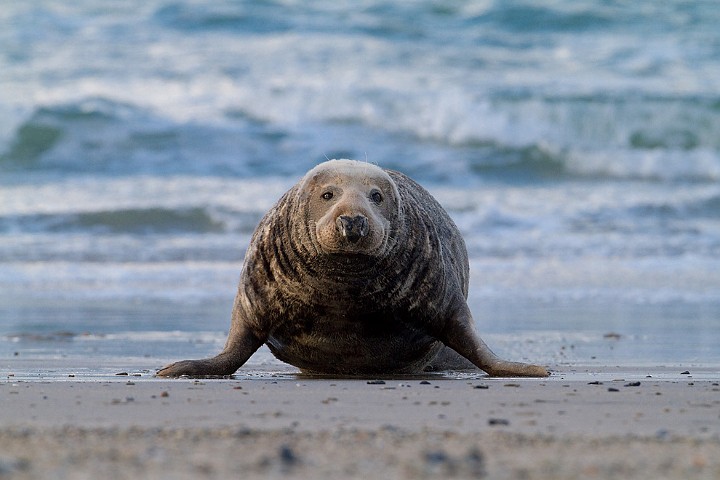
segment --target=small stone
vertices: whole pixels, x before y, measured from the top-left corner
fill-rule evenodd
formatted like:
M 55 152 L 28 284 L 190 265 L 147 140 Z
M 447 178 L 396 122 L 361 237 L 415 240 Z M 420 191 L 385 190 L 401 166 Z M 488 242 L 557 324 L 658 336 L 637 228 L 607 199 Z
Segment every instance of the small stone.
M 472 387 L 475 389 L 489 389 L 489 386 L 487 385 L 476 385 Z
M 6 474 L 10 478 L 12 474 L 24 471 L 29 470 L 31 465 L 29 460 L 25 459 L 10 459 L 0 458 L 0 477 L 5 478 Z
M 484 456 L 480 450 L 476 447 L 473 447 L 466 455 L 465 460 L 470 474 L 475 478 L 480 478 L 486 476 L 485 465 L 484 466 L 485 461 Z
M 129 375 L 128 372 L 120 372 L 115 374 L 117 376 L 127 376 Z
M 159 395 L 164 398 L 165 398 L 169 397 L 169 393 L 168 391 L 164 391 Z
M 631 382 L 627 384 L 625 384 L 625 387 L 637 387 L 641 385 L 641 382 L 637 381 L 635 382 Z
M 279 447 L 278 454 L 283 469 L 289 470 L 296 466 L 300 462 L 299 458 L 294 451 L 289 445 L 285 444 Z
M 433 451 L 425 452 L 424 457 L 425 462 L 432 465 L 437 464 L 447 463 L 450 459 L 446 452 L 439 450 Z
M 424 380 L 420 382 L 420 385 L 428 385 L 432 384 L 428 381 Z
M 611 388 L 608 388 L 608 392 L 619 392 L 619 389 L 613 387 L 609 387 Z
M 680 373 L 682 375 L 690 375 L 690 371 L 687 370 Z
M 384 385 L 386 382 L 382 380 L 368 380 L 367 383 L 369 385 Z
M 508 419 L 496 418 L 492 418 L 488 420 L 488 424 L 491 426 L 506 426 L 510 425 L 510 421 Z

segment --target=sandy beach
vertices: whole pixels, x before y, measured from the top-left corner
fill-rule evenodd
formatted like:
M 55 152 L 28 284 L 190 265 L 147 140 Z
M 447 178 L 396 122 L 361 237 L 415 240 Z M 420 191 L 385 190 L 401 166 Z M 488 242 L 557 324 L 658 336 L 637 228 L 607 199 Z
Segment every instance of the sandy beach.
M 720 474 L 720 374 L 712 369 L 644 368 L 563 368 L 556 368 L 550 379 L 490 379 L 480 374 L 373 379 L 310 378 L 285 372 L 263 373 L 241 370 L 235 378 L 160 380 L 147 371 L 119 371 L 105 379 L 79 375 L 28 380 L 6 374 L 0 383 L 0 478 L 118 478 L 328 478 L 426 478 L 430 477 L 534 479 L 592 478 L 718 478 Z

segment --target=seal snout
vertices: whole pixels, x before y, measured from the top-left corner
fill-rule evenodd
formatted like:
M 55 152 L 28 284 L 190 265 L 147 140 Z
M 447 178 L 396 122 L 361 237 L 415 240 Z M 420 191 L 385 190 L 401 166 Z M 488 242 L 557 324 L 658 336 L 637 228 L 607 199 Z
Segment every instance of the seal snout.
M 337 217 L 336 222 L 339 233 L 352 243 L 356 243 L 363 237 L 367 236 L 369 232 L 369 226 L 368 219 L 362 215 L 351 216 L 343 215 Z

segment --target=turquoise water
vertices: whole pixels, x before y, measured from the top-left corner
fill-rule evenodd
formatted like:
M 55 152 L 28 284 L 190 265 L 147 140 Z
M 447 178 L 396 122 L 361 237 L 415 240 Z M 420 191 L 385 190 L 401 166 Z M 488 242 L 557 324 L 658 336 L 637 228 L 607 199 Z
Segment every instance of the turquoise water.
M 209 355 L 222 347 L 245 248 L 256 223 L 277 198 L 308 169 L 326 158 L 356 158 L 405 172 L 424 184 L 446 207 L 465 235 L 471 259 L 470 306 L 486 339 L 500 354 L 550 363 L 613 365 L 720 365 L 720 105 L 720 9 L 715 2 L 630 2 L 569 1 L 531 2 L 234 2 L 127 1 L 116 5 L 82 0 L 74 2 L 11 2 L 0 10 L 0 363 L 14 370 L 76 359 L 157 367 L 169 359 Z M 268 351 L 250 360 L 256 366 L 273 364 Z

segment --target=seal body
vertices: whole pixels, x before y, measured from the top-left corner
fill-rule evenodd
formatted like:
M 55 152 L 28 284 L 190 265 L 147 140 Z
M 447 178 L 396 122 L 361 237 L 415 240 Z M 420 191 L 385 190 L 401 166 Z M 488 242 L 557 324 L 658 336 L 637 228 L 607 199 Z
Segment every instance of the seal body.
M 524 376 L 548 376 L 544 367 L 500 360 L 475 333 L 473 320 L 466 303 L 469 272 L 467 252 L 459 230 L 438 202 L 422 187 L 403 174 L 352 160 L 332 160 L 316 166 L 288 191 L 262 219 L 253 236 L 245 260 L 232 313 L 231 329 L 224 350 L 214 358 L 176 362 L 157 372 L 161 376 L 231 375 L 265 342 L 276 357 L 307 372 L 347 375 L 410 373 L 419 372 L 431 365 L 441 351 L 443 359 L 464 357 L 467 365 L 474 365 L 493 375 Z

